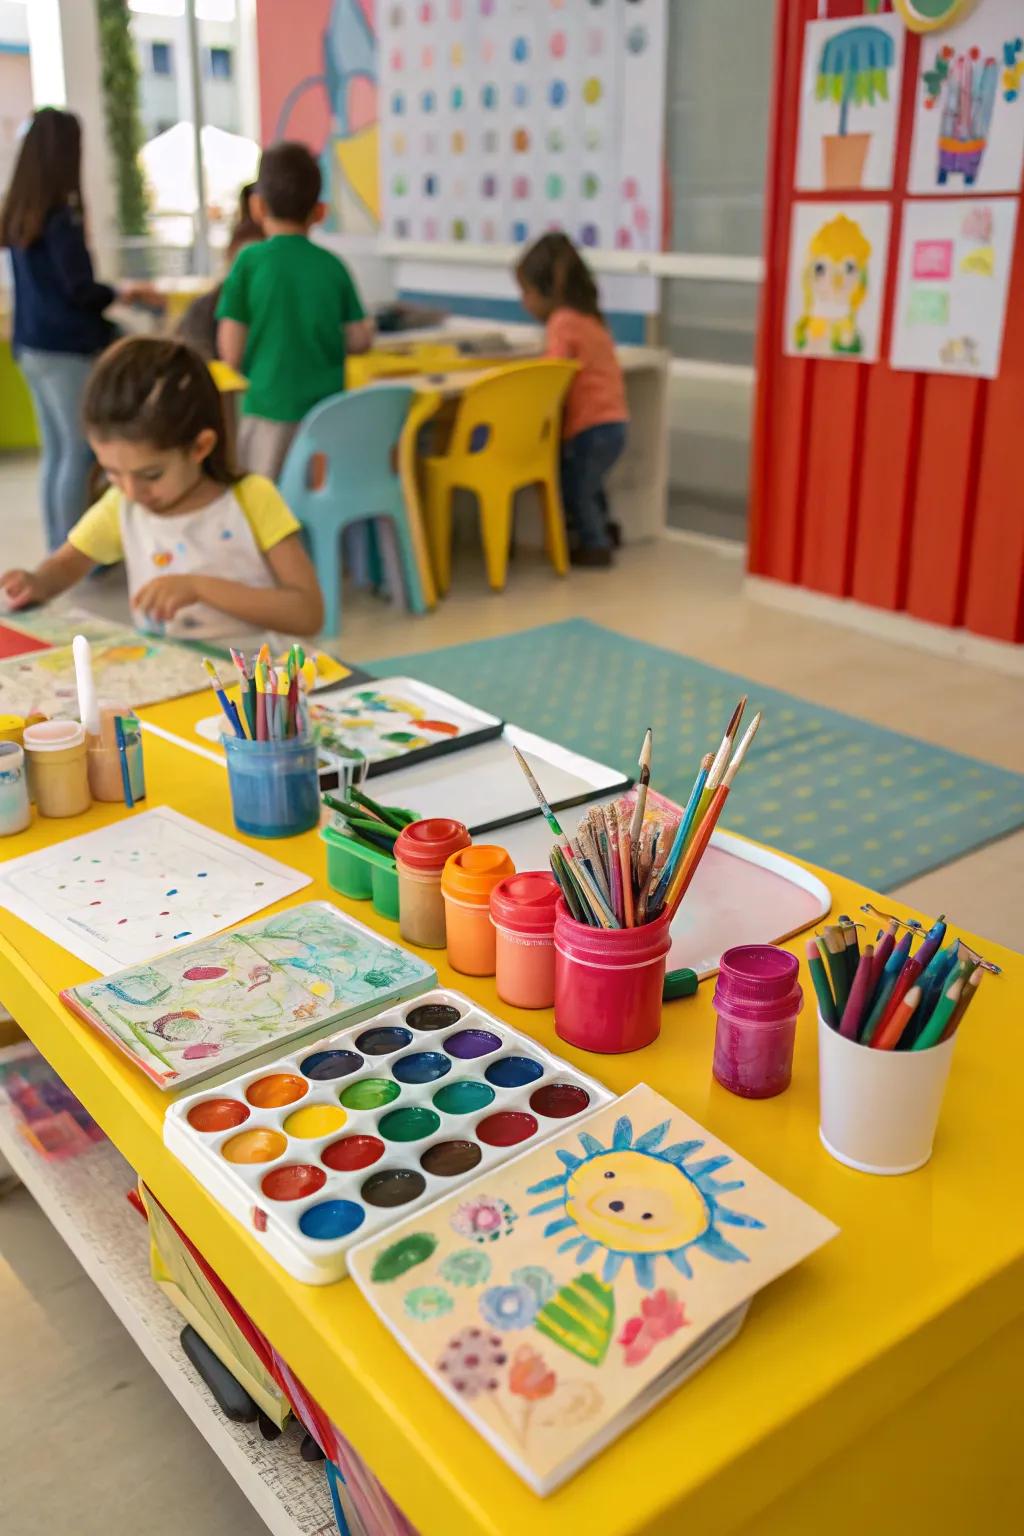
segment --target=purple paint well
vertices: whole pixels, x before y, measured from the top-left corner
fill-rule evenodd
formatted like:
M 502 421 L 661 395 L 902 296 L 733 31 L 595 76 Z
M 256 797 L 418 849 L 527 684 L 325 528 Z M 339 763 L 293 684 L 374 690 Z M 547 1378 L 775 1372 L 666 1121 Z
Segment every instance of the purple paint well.
M 458 1059 L 474 1059 L 488 1054 L 500 1048 L 502 1041 L 498 1036 L 489 1031 L 471 1028 L 459 1031 L 444 1040 L 444 1049 L 450 1055 Z

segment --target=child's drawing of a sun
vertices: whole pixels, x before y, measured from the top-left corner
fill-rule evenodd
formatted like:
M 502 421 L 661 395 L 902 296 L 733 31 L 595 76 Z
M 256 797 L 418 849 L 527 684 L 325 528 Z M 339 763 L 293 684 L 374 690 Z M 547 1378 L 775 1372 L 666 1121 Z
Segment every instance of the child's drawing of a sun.
M 743 1180 L 720 1182 L 712 1176 L 732 1160 L 725 1154 L 687 1162 L 702 1150 L 704 1141 L 692 1140 L 661 1147 L 671 1123 L 666 1121 L 635 1137 L 629 1117 L 618 1118 L 608 1149 L 586 1131 L 578 1135 L 584 1156 L 557 1149 L 565 1170 L 529 1188 L 528 1195 L 554 1195 L 531 1209 L 530 1214 L 563 1213 L 544 1227 L 545 1238 L 573 1231 L 559 1246 L 559 1253 L 575 1249 L 576 1263 L 583 1264 L 604 1248 L 603 1280 L 609 1284 L 630 1259 L 637 1283 L 646 1290 L 654 1287 L 657 1258 L 664 1257 L 685 1277 L 692 1278 L 689 1250 L 699 1250 L 722 1262 L 747 1261 L 747 1255 L 721 1234 L 720 1227 L 763 1228 L 762 1220 L 724 1207 L 720 1197 L 743 1187 Z

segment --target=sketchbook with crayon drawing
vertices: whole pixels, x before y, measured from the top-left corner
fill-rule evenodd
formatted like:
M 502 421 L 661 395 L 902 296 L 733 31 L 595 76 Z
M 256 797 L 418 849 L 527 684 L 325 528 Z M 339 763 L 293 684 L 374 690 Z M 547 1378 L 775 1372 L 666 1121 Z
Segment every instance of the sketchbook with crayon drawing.
M 754 1294 L 836 1235 L 834 1225 L 752 1166 L 647 1086 L 642 1086 L 362 1245 L 349 1254 L 349 1270 L 374 1310 L 436 1387 L 529 1485 L 542 1497 L 554 1490 L 736 1336 Z

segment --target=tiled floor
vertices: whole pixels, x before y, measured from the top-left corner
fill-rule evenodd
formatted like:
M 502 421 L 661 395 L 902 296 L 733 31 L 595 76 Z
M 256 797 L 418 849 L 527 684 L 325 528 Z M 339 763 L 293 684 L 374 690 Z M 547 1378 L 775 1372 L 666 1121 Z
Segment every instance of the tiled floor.
M 1021 681 L 761 606 L 742 595 L 742 554 L 671 541 L 624 551 L 614 572 L 577 573 L 560 582 L 537 556 L 520 555 L 503 596 L 488 592 L 473 535 L 464 538 L 452 594 L 436 612 L 420 619 L 393 613 L 388 605 L 358 593 L 346 607 L 340 652 L 355 660 L 442 646 L 580 615 L 805 697 L 1024 772 Z M 193 1536 L 229 1536 L 261 1528 L 213 1455 L 158 1382 L 54 1233 L 22 1192 L 0 1203 L 0 1358 L 5 1364 L 0 1433 L 9 1474 L 4 1495 L 11 1536 L 35 1529 L 43 1488 L 51 1528 L 91 1536 L 123 1529 L 147 1536 L 173 1536 L 186 1525 Z M 1024 833 L 1019 833 L 906 885 L 895 894 L 929 912 L 944 910 L 955 924 L 1013 947 L 1024 948 Z M 33 462 L 23 459 L 0 464 L 0 563 L 31 562 L 40 553 Z M 83 590 L 85 605 L 123 618 L 126 610 L 122 580 L 115 574 Z M 145 1499 L 134 1502 L 128 1525 L 124 1487 L 144 1488 Z M 66 1476 L 66 1440 L 73 1450 L 73 1472 Z

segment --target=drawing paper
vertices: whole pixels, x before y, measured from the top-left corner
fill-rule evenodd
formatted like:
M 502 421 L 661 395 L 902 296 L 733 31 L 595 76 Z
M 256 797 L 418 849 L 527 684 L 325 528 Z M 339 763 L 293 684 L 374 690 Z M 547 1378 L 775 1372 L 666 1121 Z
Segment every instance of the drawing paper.
M 1005 325 L 1018 210 L 1016 199 L 962 199 L 943 201 L 907 200 L 904 204 L 890 362 L 893 368 L 991 378 L 998 376 Z
M 164 806 L 133 814 L 104 827 L 0 865 L 0 904 L 105 975 L 215 934 L 286 898 L 311 883 L 310 877 Z
M 622 1098 L 356 1249 L 349 1256 L 349 1270 L 373 1308 L 431 1381 L 537 1493 L 548 1494 L 647 1410 L 734 1333 L 752 1296 L 836 1234 L 833 1224 L 779 1186 L 644 1084 Z
M 793 203 L 783 351 L 788 355 L 856 362 L 877 361 L 889 243 L 890 207 L 887 203 L 852 201 L 840 205 L 817 202 Z
M 197 652 L 156 641 L 127 630 L 121 638 L 91 640 L 92 666 L 100 705 L 118 705 L 134 709 L 199 691 L 209 686 L 201 668 Z M 51 719 L 78 719 L 78 700 L 71 644 L 63 643 L 48 649 L 0 660 L 0 712 L 25 716 L 36 711 Z
M 302 904 L 63 993 L 64 1000 L 74 1011 L 114 1040 L 160 1087 L 178 1087 L 260 1053 L 427 989 L 437 977 L 433 968 L 400 947 L 386 941 L 327 902 Z

